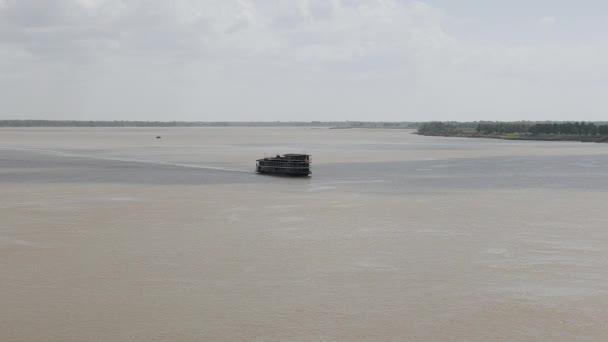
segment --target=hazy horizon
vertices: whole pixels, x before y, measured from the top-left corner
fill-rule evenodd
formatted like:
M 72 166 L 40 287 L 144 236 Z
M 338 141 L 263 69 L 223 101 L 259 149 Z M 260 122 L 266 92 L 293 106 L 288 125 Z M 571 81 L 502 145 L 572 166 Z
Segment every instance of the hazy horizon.
M 608 107 L 608 3 L 597 1 L 578 2 L 539 0 L 532 4 L 521 0 L 488 3 L 480 0 L 451 1 L 359 0 L 309 0 L 279 1 L 243 0 L 175 1 L 65 0 L 45 1 L 23 0 L 0 0 L 0 90 L 3 96 L 0 106 L 0 119 L 194 121 L 372 121 L 580 120 L 605 121 Z

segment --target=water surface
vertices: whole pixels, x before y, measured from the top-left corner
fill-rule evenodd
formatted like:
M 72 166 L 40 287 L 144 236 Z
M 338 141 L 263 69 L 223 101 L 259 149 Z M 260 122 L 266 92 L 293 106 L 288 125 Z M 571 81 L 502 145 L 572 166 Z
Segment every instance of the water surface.
M 608 144 L 535 142 L 423 137 L 401 130 L 340 130 L 293 128 L 144 128 L 60 129 L 0 129 L 0 270 L 4 278 L 0 281 L 0 339 L 10 341 L 225 341 L 248 340 L 277 341 L 489 341 L 604 341 L 608 335 L 608 229 Z M 270 153 L 305 152 L 313 155 L 313 177 L 303 179 L 254 175 L 254 160 Z

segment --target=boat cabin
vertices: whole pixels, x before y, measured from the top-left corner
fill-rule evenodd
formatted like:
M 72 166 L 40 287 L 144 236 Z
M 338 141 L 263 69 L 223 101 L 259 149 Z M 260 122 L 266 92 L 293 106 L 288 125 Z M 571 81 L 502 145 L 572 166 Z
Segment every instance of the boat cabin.
M 307 176 L 311 174 L 310 165 L 311 160 L 310 155 L 304 154 L 285 154 L 283 155 L 277 155 L 273 157 L 267 157 L 262 159 L 258 159 L 256 163 L 256 172 L 262 174 L 270 174 L 294 176 Z

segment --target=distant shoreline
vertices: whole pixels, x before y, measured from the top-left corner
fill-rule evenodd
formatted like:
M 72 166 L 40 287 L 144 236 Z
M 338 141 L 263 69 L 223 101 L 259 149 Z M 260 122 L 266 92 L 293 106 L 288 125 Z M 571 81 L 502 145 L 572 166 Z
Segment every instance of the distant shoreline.
M 573 135 L 556 135 L 550 134 L 536 135 L 514 134 L 495 134 L 491 135 L 473 134 L 462 133 L 448 134 L 427 134 L 413 133 L 422 136 L 456 137 L 465 138 L 479 138 L 492 139 L 509 140 L 532 141 L 562 141 L 587 142 L 608 143 L 608 136 L 595 136 Z
M 386 130 L 404 130 L 408 129 L 411 130 L 416 128 L 410 127 L 393 127 L 373 126 L 346 126 L 342 127 L 338 126 L 336 127 L 328 127 L 331 129 L 336 129 L 340 130 L 349 129 L 365 129 Z
M 252 121 L 218 122 L 190 121 L 133 121 L 129 120 L 99 121 L 69 120 L 0 120 L 0 127 L 10 127 L 14 128 L 23 127 L 60 127 L 64 128 L 75 127 L 300 127 L 323 128 L 341 129 L 356 128 L 374 128 L 397 129 L 411 129 L 416 128 L 417 123 L 411 122 L 385 122 L 381 121 L 375 122 L 343 121 L 262 121 L 256 122 Z
M 428 136 L 499 139 L 506 140 L 549 141 L 566 141 L 589 142 L 597 142 L 604 143 L 608 142 L 608 125 L 604 122 L 532 122 L 521 121 L 517 122 L 429 122 L 420 124 L 416 134 Z
M 339 130 L 353 129 L 397 130 L 418 129 L 414 134 L 426 136 L 497 139 L 504 140 L 539 141 L 560 141 L 608 143 L 608 136 L 605 131 L 594 134 L 561 134 L 531 133 L 531 127 L 542 125 L 548 127 L 555 125 L 583 124 L 583 128 L 586 123 L 564 122 L 436 122 L 395 122 L 329 121 L 293 121 L 289 122 L 277 121 L 239 121 L 229 122 L 177 121 L 136 121 L 124 120 L 102 121 L 66 120 L 0 120 L 0 128 L 170 128 L 207 127 L 211 128 L 224 127 L 265 127 L 286 128 L 290 127 L 335 129 Z M 607 129 L 608 125 L 602 121 L 597 127 Z M 587 127 L 592 124 L 594 123 L 587 123 Z

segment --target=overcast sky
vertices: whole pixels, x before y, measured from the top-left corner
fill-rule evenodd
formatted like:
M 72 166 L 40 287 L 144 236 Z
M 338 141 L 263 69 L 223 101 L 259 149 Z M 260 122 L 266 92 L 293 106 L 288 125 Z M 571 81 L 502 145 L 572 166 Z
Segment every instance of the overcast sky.
M 402 121 L 443 120 L 608 120 L 608 1 L 522 0 L 431 0 L 425 1 L 379 0 L 0 0 L 0 119 L 37 118 L 49 119 L 196 120 L 204 121 L 271 120 L 379 120 Z

